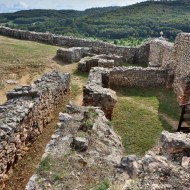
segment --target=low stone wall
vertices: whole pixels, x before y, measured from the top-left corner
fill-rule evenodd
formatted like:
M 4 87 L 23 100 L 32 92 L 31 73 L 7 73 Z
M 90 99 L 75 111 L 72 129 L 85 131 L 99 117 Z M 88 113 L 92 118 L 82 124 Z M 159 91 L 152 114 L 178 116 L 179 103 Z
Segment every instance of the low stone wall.
M 35 41 L 41 42 L 54 45 L 69 47 L 87 47 L 91 48 L 93 53 L 98 54 L 114 54 L 119 55 L 124 57 L 127 62 L 131 63 L 146 64 L 148 63 L 149 51 L 149 43 L 144 44 L 140 46 L 135 47 L 131 47 L 117 46 L 112 44 L 99 41 L 82 39 L 79 38 L 69 37 L 58 35 L 48 33 L 44 33 L 25 31 L 15 29 L 11 29 L 6 27 L 0 26 L 0 35 L 3 35 L 13 37 L 19 39 Z
M 80 60 L 78 64 L 78 71 L 85 72 L 89 72 L 91 68 L 96 67 L 113 68 L 113 67 L 122 66 L 122 65 L 124 62 L 124 58 L 121 56 L 115 55 L 111 55 L 99 54 L 101 55 L 97 55 L 90 57 L 86 57 Z
M 166 67 L 171 62 L 172 52 L 174 44 L 166 41 L 166 40 L 158 38 L 159 39 L 152 40 L 150 43 L 149 61 L 149 66 L 156 67 Z
M 79 62 L 86 54 L 87 56 L 90 51 L 90 49 L 89 48 L 79 47 L 75 47 L 71 48 L 61 48 L 57 50 L 57 57 L 61 58 L 64 62 L 70 62 L 68 63 Z
M 113 109 L 117 101 L 116 92 L 110 89 L 109 88 L 109 82 L 108 77 L 109 70 L 101 68 L 97 68 L 95 67 L 90 70 L 90 71 L 87 83 L 84 85 L 83 90 L 83 105 L 86 106 L 91 105 L 89 106 L 94 106 L 99 107 L 103 110 L 105 114 L 108 119 L 111 119 Z
M 116 67 L 110 70 L 109 79 L 110 85 L 117 86 L 136 87 L 153 87 L 162 86 L 166 87 L 167 86 L 171 86 L 171 84 L 167 84 L 170 82 L 168 76 L 168 70 L 160 68 L 153 68 L 131 67 Z
M 36 80 L 32 86 L 26 86 L 18 87 L 11 91 L 7 95 L 7 102 L 0 106 L 0 171 L 0 181 L 3 182 L 4 178 L 10 167 L 14 165 L 24 152 L 27 145 L 33 142 L 42 132 L 44 127 L 51 121 L 53 114 L 55 110 L 63 101 L 67 100 L 67 95 L 69 91 L 70 75 L 66 74 L 59 73 L 54 71 L 54 72 L 47 74 L 43 75 L 40 79 Z

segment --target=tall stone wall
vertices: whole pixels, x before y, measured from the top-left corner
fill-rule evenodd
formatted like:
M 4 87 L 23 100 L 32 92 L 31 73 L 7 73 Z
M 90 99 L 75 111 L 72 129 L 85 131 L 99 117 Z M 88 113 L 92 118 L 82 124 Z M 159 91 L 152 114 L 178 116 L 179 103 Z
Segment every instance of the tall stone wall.
M 150 43 L 149 61 L 149 63 L 150 66 L 161 67 L 165 67 L 170 64 L 172 55 L 173 45 L 175 44 L 166 41 L 166 40 L 157 38 L 159 39 L 152 40 Z
M 6 27 L 0 26 L 0 35 L 3 35 L 13 37 L 19 39 L 35 41 L 41 42 L 54 45 L 70 47 L 87 47 L 92 48 L 92 52 L 98 54 L 114 54 L 122 56 L 126 59 L 127 62 L 132 63 L 144 64 L 148 63 L 149 47 L 149 43 L 136 47 L 130 47 L 118 46 L 108 43 L 93 40 L 89 40 L 71 37 L 69 37 L 58 35 L 47 33 L 41 33 L 26 31 L 19 30 L 15 29 L 11 29 Z
M 173 87 L 175 91 L 178 95 L 178 100 L 181 104 L 186 103 L 190 101 L 190 34 L 188 33 L 181 33 L 177 35 L 174 46 L 172 54 L 172 63 L 171 65 L 173 69 L 175 74 L 175 78 L 174 82 Z
M 0 106 L 0 182 L 3 182 L 5 175 L 12 165 L 13 166 L 22 155 L 27 145 L 31 143 L 36 139 L 39 134 L 41 134 L 43 129 L 51 120 L 54 112 L 58 106 L 60 104 L 67 99 L 67 95 L 69 91 L 70 74 L 65 74 L 59 73 L 54 71 L 54 72 L 44 75 L 30 86 L 26 86 L 18 87 L 11 91 L 7 95 L 7 102 Z

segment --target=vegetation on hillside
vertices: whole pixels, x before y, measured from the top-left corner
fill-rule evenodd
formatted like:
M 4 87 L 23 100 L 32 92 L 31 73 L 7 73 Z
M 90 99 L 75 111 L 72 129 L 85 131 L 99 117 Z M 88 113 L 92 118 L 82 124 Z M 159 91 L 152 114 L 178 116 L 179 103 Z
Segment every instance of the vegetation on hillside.
M 190 2 L 186 0 L 181 0 L 171 1 L 163 0 L 161 1 L 148 1 L 125 7 L 112 7 L 88 9 L 84 11 L 66 10 L 37 10 L 19 11 L 15 13 L 8 13 L 0 14 L 0 24 L 14 28 L 25 29 L 32 31 L 49 32 L 58 34 L 71 35 L 82 37 L 91 37 L 106 40 L 110 40 L 116 44 L 124 45 L 128 45 L 132 44 L 137 45 L 141 43 L 144 38 L 160 36 L 160 31 L 163 31 L 165 36 L 171 40 L 175 38 L 176 34 L 182 31 L 185 32 L 190 32 Z

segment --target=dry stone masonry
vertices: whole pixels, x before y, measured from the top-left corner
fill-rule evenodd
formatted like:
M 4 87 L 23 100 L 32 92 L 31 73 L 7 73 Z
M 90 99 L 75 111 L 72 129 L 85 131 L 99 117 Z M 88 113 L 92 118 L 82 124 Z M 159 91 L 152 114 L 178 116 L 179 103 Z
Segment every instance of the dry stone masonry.
M 162 38 L 157 38 L 159 39 L 152 40 L 150 43 L 149 61 L 149 66 L 154 67 L 166 67 L 168 63 L 169 64 L 171 57 L 172 51 L 174 44 L 169 42 L 168 42 Z
M 26 148 L 26 146 L 33 142 L 42 132 L 44 127 L 52 120 L 53 114 L 57 107 L 65 101 L 67 100 L 67 96 L 69 92 L 70 74 L 63 74 L 55 71 L 48 74 L 44 74 L 41 78 L 35 81 L 33 85 L 29 86 L 24 86 L 18 87 L 7 93 L 7 102 L 0 106 L 0 181 L 3 182 L 3 180 L 10 167 L 13 166 L 22 155 Z
M 175 75 L 174 86 L 173 84 L 174 89 L 178 96 L 178 101 L 181 103 L 186 103 L 190 101 L 190 34 L 188 33 L 182 33 L 177 35 L 174 45 L 172 57 L 171 66 L 174 70 Z
M 100 107 L 104 112 L 107 118 L 110 119 L 112 115 L 113 109 L 117 101 L 116 92 L 110 89 L 109 86 L 108 74 L 109 70 L 103 68 L 99 68 L 93 67 L 95 68 L 92 68 L 89 74 L 87 83 L 84 85 L 83 90 L 83 105 L 86 106 L 90 105 L 93 106 Z
M 100 54 L 113 55 L 122 56 L 124 60 L 128 62 L 128 63 L 149 65 L 151 67 L 156 67 L 160 66 L 164 69 L 169 69 L 168 75 L 169 83 L 173 83 L 173 88 L 177 95 L 178 102 L 181 104 L 189 101 L 190 91 L 189 83 L 190 79 L 189 67 L 190 67 L 189 61 L 190 34 L 184 33 L 178 34 L 174 43 L 175 44 L 168 42 L 161 38 L 147 42 L 140 46 L 134 47 L 130 47 L 118 46 L 108 43 L 91 40 L 69 37 L 47 33 L 41 33 L 11 29 L 6 27 L 0 26 L 0 35 L 8 36 L 20 39 L 35 41 L 67 47 L 77 47 L 69 50 L 63 49 L 63 51 L 59 50 L 58 53 L 61 57 L 66 51 L 68 54 L 66 57 L 70 54 L 69 58 L 65 58 L 70 62 L 77 61 L 83 57 L 78 47 L 85 47 L 90 48 L 91 52 L 89 53 Z M 85 70 L 89 71 L 91 67 L 95 64 L 95 66 L 107 67 L 111 67 L 115 66 L 115 59 L 113 64 L 113 61 L 107 59 L 107 61 L 101 60 L 97 63 L 92 62 L 85 58 L 80 61 L 79 68 L 81 71 Z M 90 66 L 85 66 L 85 63 L 87 63 Z
M 125 61 L 123 57 L 122 56 L 114 55 L 108 54 L 110 55 L 101 54 L 100 55 L 96 55 L 91 57 L 88 56 L 80 60 L 78 64 L 78 71 L 85 72 L 89 72 L 92 67 L 96 67 L 111 68 L 119 66 L 121 66 L 124 62 Z
M 63 61 L 71 63 L 75 62 L 79 62 L 81 59 L 89 54 L 90 54 L 90 49 L 88 48 L 78 47 L 74 47 L 72 48 L 61 48 L 57 50 L 57 57 L 60 57 Z

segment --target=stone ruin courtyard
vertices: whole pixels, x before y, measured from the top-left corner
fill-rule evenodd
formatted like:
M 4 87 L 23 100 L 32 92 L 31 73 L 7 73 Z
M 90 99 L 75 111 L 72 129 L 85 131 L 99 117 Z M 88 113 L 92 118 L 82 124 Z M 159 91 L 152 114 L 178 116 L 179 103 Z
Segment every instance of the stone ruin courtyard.
M 130 97 L 139 94 L 137 107 L 140 106 L 136 115 L 141 114 L 140 110 L 147 106 L 150 112 L 146 112 L 149 123 L 140 123 L 141 131 L 135 131 L 136 135 L 143 133 L 143 126 L 157 124 L 150 115 L 156 111 L 152 109 L 153 101 L 144 105 L 141 100 L 146 96 L 146 89 L 150 90 L 149 99 L 154 94 L 164 91 L 168 92 L 170 107 L 164 105 L 164 97 L 160 99 L 158 105 L 163 112 L 168 112 L 176 106 L 189 102 L 190 92 L 190 58 L 189 54 L 190 44 L 190 34 L 182 33 L 178 35 L 174 43 L 170 43 L 161 38 L 150 41 L 138 47 L 127 47 L 117 46 L 106 43 L 33 32 L 23 31 L 0 27 L 0 34 L 20 39 L 36 41 L 65 47 L 57 50 L 57 57 L 64 62 L 71 63 L 78 62 L 78 73 L 88 73 L 88 78 L 83 87 L 82 107 L 74 105 L 69 99 L 71 77 L 69 73 L 63 73 L 55 71 L 45 74 L 30 85 L 15 88 L 7 93 L 7 102 L 0 106 L 1 152 L 1 171 L 0 175 L 3 189 L 3 184 L 6 180 L 12 167 L 19 162 L 27 148 L 44 132 L 47 125 L 53 120 L 54 114 L 61 104 L 63 110 L 56 116 L 59 120 L 49 142 L 46 147 L 40 163 L 26 186 L 25 190 L 52 189 L 71 189 L 75 190 L 92 189 L 128 190 L 141 189 L 149 190 L 182 189 L 190 189 L 190 134 L 175 132 L 177 125 L 172 129 L 167 128 L 170 132 L 163 130 L 159 135 L 155 128 L 155 138 L 159 136 L 157 144 L 150 142 L 150 149 L 145 153 L 141 150 L 137 150 L 131 146 L 125 145 L 124 138 L 135 139 L 135 137 L 125 136 L 130 127 L 117 130 L 117 123 L 124 115 L 118 116 L 118 121 L 113 119 L 119 115 L 118 104 L 128 115 L 133 108 L 130 103 L 134 100 Z M 137 118 L 129 117 L 130 123 Z M 124 67 L 127 63 L 135 66 Z M 126 146 L 134 150 L 126 151 Z M 176 98 L 178 104 L 172 104 Z M 158 113 L 162 118 L 167 116 Z M 170 91 L 175 91 L 176 97 Z M 129 156 L 128 151 L 134 154 Z M 131 96 L 124 98 L 126 94 Z M 147 142 L 141 140 L 142 144 Z

